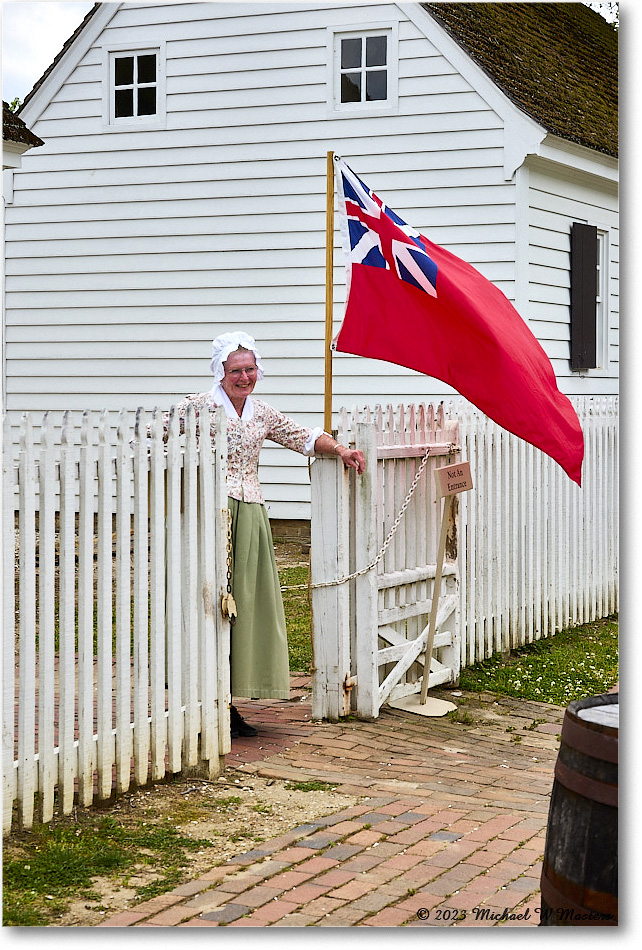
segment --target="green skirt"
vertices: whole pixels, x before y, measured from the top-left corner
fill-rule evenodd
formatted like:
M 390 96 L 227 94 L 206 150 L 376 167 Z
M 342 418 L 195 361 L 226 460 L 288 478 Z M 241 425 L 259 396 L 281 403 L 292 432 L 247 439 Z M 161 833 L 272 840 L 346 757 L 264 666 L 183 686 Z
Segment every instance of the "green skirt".
M 232 545 L 232 590 L 238 613 L 236 621 L 231 628 L 231 695 L 236 697 L 288 699 L 290 695 L 288 650 L 285 617 L 269 520 L 263 504 L 243 502 L 229 497 L 228 504 L 231 515 Z

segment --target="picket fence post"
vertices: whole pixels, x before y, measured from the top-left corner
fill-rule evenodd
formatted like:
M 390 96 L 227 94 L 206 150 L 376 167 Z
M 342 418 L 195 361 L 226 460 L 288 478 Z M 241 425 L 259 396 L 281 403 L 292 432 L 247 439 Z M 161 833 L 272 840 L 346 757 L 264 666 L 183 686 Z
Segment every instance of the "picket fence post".
M 198 672 L 202 705 L 201 716 L 201 739 L 200 758 L 208 776 L 212 778 L 218 773 L 219 755 L 219 725 L 220 705 L 218 693 L 219 674 L 216 647 L 216 634 L 217 594 L 216 563 L 217 559 L 215 510 L 217 505 L 214 488 L 215 478 L 213 467 L 215 459 L 209 434 L 212 424 L 208 407 L 202 407 L 199 417 L 199 432 L 200 458 L 198 492 L 198 521 L 200 558 L 198 568 L 199 609 L 198 613 L 200 666 Z M 219 534 L 222 527 L 219 523 Z
M 2 788 L 3 834 L 7 834 L 11 828 L 13 805 L 16 795 L 16 771 L 14 766 L 16 685 L 15 588 L 15 557 L 10 556 L 15 552 L 14 477 L 11 447 L 11 428 L 6 415 L 3 419 L 2 434 L 2 510 L 0 515 L 2 531 L 1 541 L 4 554 L 2 561 L 3 596 L 2 600 L 3 648 L 2 686 L 3 690 L 3 783 Z
M 377 572 L 374 568 L 355 579 L 356 655 L 356 714 L 362 718 L 375 718 L 379 711 L 378 692 L 379 688 L 377 659 L 378 639 L 378 603 Z M 355 571 L 360 570 L 371 564 L 377 553 L 377 442 L 375 428 L 364 421 L 356 424 L 356 446 L 363 452 L 366 462 L 366 471 L 360 476 L 355 489 L 356 502 L 355 523 Z
M 166 514 L 167 526 L 166 561 L 167 606 L 166 610 L 167 640 L 166 674 L 167 686 L 169 771 L 177 774 L 181 767 L 182 719 L 181 693 L 182 677 L 182 654 L 180 638 L 176 633 L 181 630 L 181 556 L 180 511 L 181 477 L 179 443 L 179 422 L 177 414 L 173 406 L 170 410 L 167 443 L 167 469 Z
M 198 575 L 197 510 L 197 461 L 196 416 L 190 405 L 185 416 L 185 448 L 184 455 L 182 520 L 183 532 L 181 540 L 182 550 L 182 590 L 181 595 L 182 632 L 180 637 L 183 649 L 182 676 L 183 682 L 182 689 L 184 712 L 184 733 L 182 767 L 194 767 L 198 760 L 199 713 L 198 702 L 198 595 L 197 591 Z
M 150 520 L 150 623 L 151 749 L 151 779 L 156 782 L 165 775 L 165 751 L 167 739 L 167 722 L 165 716 L 165 604 L 166 588 L 165 565 L 165 467 L 162 418 L 159 409 L 154 408 L 150 430 L 149 516 Z
M 213 453 L 215 460 L 213 471 L 213 492 L 211 496 L 204 493 L 209 490 L 209 482 L 203 486 L 203 498 L 213 498 L 213 509 L 216 517 L 213 534 L 216 541 L 215 550 L 215 576 L 213 609 L 215 618 L 216 644 L 216 694 L 219 753 L 221 757 L 231 751 L 230 717 L 231 692 L 230 655 L 230 624 L 228 618 L 224 617 L 220 608 L 222 595 L 227 589 L 227 529 L 229 514 L 227 484 L 227 420 L 223 407 L 218 407 L 214 415 L 214 427 L 215 435 Z M 203 548 L 211 542 L 211 535 L 203 534 Z
M 72 809 L 74 797 L 74 786 L 77 768 L 77 755 L 74 738 L 74 723 L 76 696 L 75 630 L 75 453 L 70 415 L 67 410 L 63 416 L 61 433 L 60 464 L 59 564 L 59 653 L 58 660 L 59 682 L 59 753 L 58 760 L 59 804 L 63 814 L 68 814 Z
M 104 409 L 99 418 L 98 464 L 97 582 L 97 717 L 96 722 L 98 799 L 108 799 L 112 794 L 112 769 L 114 762 L 114 741 L 112 731 L 112 519 L 112 478 L 110 446 L 107 441 L 107 417 Z
M 116 605 L 116 760 L 116 791 L 122 793 L 131 786 L 131 760 L 133 756 L 133 741 L 131 715 L 131 621 L 132 583 L 131 541 L 132 527 L 131 499 L 133 487 L 128 430 L 124 409 L 119 414 L 116 453 Z
M 346 704 L 345 679 L 350 673 L 350 638 L 348 604 L 348 584 L 317 588 L 312 591 L 313 635 L 313 649 L 312 668 L 313 689 L 312 718 L 334 721 L 350 711 Z M 318 457 L 312 466 L 311 503 L 315 513 L 311 526 L 311 577 L 314 583 L 333 581 L 349 574 L 348 547 L 349 509 L 349 474 L 338 459 Z
M 54 475 L 53 436 L 47 412 L 42 421 L 39 467 L 38 568 L 39 577 L 38 608 L 38 723 L 39 817 L 42 822 L 49 822 L 53 816 L 54 804 L 54 788 L 57 777 L 54 750 L 54 676 L 55 644 L 55 495 L 56 483 Z
M 19 542 L 20 561 L 19 574 L 20 601 L 19 642 L 19 663 L 18 774 L 17 795 L 21 810 L 21 822 L 24 828 L 32 827 L 34 812 L 34 798 L 37 784 L 35 754 L 36 716 L 36 586 L 35 505 L 36 485 L 31 418 L 26 413 L 23 417 L 20 439 L 19 470 Z

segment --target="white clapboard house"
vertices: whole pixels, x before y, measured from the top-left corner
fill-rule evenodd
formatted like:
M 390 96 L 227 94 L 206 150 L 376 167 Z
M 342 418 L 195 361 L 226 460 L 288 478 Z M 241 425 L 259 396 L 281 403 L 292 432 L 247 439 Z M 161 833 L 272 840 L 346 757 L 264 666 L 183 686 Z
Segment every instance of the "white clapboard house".
M 326 153 L 333 149 L 407 221 L 478 268 L 513 300 L 552 360 L 562 390 L 570 395 L 618 392 L 617 32 L 583 3 L 356 3 L 141 2 L 96 4 L 26 99 L 19 116 L 45 144 L 24 154 L 21 168 L 5 173 L 5 193 L 4 401 L 16 422 L 21 413 L 168 407 L 184 394 L 210 388 L 210 341 L 228 328 L 244 328 L 257 338 L 268 373 L 256 393 L 308 425 L 323 423 Z M 387 364 L 338 354 L 334 357 L 334 407 L 440 400 L 452 392 L 436 380 Z M 309 518 L 309 483 L 306 460 L 269 444 L 264 450 L 261 476 L 272 518 Z M 345 287 L 337 227 L 335 234 L 335 330 L 342 316 Z

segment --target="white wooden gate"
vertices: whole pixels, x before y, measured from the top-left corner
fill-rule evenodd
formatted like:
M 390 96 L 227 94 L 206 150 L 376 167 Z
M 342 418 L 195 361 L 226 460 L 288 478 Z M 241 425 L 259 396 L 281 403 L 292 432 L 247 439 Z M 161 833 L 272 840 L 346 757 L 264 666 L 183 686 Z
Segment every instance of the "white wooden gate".
M 27 828 L 33 824 L 36 796 L 40 821 L 51 820 L 56 794 L 58 810 L 68 815 L 75 801 L 84 804 L 188 768 L 216 776 L 230 747 L 229 714 L 229 624 L 218 607 L 227 582 L 226 422 L 222 409 L 214 416 L 215 440 L 197 440 L 196 420 L 191 411 L 186 415 L 184 437 L 172 409 L 165 444 L 161 414 L 155 412 L 148 428 L 141 410 L 131 432 L 122 413 L 116 433 L 103 412 L 97 429 L 86 412 L 79 433 L 66 413 L 57 445 L 49 418 L 42 421 L 39 444 L 34 440 L 30 416 L 24 417 L 16 459 L 9 426 L 3 431 L 3 828 L 10 829 L 14 802 L 19 823 Z M 206 432 L 211 419 L 204 409 L 199 422 Z
M 506 652 L 569 627 L 611 615 L 618 610 L 618 397 L 577 397 L 572 400 L 584 432 L 585 448 L 582 487 L 575 485 L 551 458 L 497 426 L 475 408 L 460 402 L 438 409 L 418 407 L 342 413 L 338 437 L 345 443 L 355 443 L 367 454 L 368 472 L 358 479 L 334 459 L 317 459 L 312 467 L 312 585 L 349 577 L 345 583 L 313 587 L 314 715 L 333 719 L 352 711 L 364 716 L 375 716 L 385 699 L 418 688 L 426 613 L 430 606 L 439 520 L 431 469 L 459 459 L 449 454 L 451 442 L 461 443 L 463 459 L 470 462 L 475 489 L 455 497 L 435 642 L 437 657 L 432 657 L 429 685 L 456 681 L 460 667 L 489 657 L 496 651 Z M 370 570 L 352 577 L 374 561 L 398 513 L 423 453 L 422 444 L 434 442 L 430 464 L 382 559 Z
M 376 717 L 384 701 L 420 690 L 436 566 L 436 557 L 441 519 L 441 504 L 435 494 L 434 469 L 458 460 L 458 422 L 445 419 L 442 406 L 436 413 L 432 406 L 410 407 L 407 414 L 402 405 L 395 414 L 391 409 L 341 416 L 338 437 L 344 444 L 355 444 L 366 456 L 366 473 L 357 479 L 333 459 L 317 459 L 312 467 L 312 518 L 311 571 L 313 618 L 313 716 L 334 719 L 353 710 L 361 718 Z M 456 559 L 457 538 L 456 501 L 443 576 L 428 686 L 458 682 L 460 657 Z M 416 484 L 404 512 L 397 520 L 415 480 Z M 332 580 L 351 578 L 336 585 Z

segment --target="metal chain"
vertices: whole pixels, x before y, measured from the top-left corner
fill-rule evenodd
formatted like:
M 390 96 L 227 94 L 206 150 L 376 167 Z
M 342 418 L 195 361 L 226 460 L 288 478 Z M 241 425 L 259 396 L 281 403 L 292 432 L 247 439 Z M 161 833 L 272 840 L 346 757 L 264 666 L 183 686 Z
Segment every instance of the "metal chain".
M 226 508 L 227 536 L 227 555 L 226 559 L 227 567 L 227 594 L 223 596 L 221 607 L 223 615 L 227 617 L 232 626 L 235 621 L 237 608 L 232 593 L 232 518 L 230 510 Z
M 316 589 L 337 586 L 354 579 L 367 573 L 375 567 L 382 559 L 399 526 L 418 484 L 429 459 L 430 450 L 429 446 L 415 475 L 413 481 L 391 529 L 380 550 L 372 562 L 362 569 L 332 581 L 305 584 L 282 587 L 282 591 L 301 589 Z

